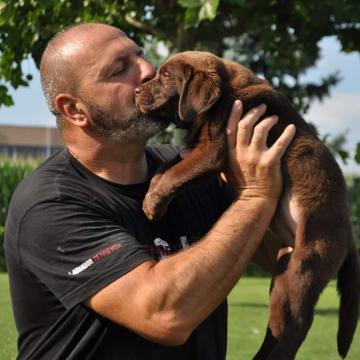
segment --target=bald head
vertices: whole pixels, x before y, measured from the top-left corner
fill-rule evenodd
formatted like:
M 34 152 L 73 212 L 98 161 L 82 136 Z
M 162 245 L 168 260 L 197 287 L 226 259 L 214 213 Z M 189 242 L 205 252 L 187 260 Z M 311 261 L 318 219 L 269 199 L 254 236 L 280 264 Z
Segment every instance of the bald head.
M 55 104 L 55 100 L 58 94 L 63 93 L 67 93 L 76 96 L 78 84 L 81 76 L 82 67 L 87 57 L 91 56 L 91 53 L 97 50 L 104 38 L 121 35 L 126 36 L 122 31 L 109 25 L 94 23 L 71 26 L 65 29 L 56 34 L 49 42 L 43 54 L 40 65 L 40 71 L 42 87 L 50 110 L 57 118 L 58 125 L 61 127 L 61 115 L 58 111 Z

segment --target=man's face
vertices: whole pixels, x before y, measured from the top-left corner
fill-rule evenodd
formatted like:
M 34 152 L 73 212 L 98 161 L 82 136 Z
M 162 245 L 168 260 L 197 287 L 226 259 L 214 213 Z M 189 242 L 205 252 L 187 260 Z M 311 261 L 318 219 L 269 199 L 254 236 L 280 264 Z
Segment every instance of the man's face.
M 135 105 L 135 98 L 134 89 L 154 76 L 154 68 L 145 60 L 141 49 L 123 33 L 114 28 L 104 29 L 109 31 L 100 32 L 92 47 L 90 54 L 86 57 L 84 67 L 79 70 L 79 85 L 77 89 L 77 95 L 86 106 L 89 116 L 98 132 L 110 140 L 120 142 L 133 142 L 144 141 L 166 127 L 168 122 L 139 113 Z

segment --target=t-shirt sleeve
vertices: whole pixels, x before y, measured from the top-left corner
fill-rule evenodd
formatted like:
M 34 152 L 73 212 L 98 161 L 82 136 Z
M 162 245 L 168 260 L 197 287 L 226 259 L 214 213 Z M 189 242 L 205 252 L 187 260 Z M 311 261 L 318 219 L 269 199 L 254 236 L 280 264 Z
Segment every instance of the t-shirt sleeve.
M 152 259 L 148 248 L 140 242 L 123 227 L 111 219 L 91 209 L 78 204 L 52 202 L 39 204 L 27 212 L 21 224 L 18 241 L 20 260 L 23 266 L 27 269 L 56 296 L 65 307 L 69 308 L 82 302 L 95 293 L 145 261 Z

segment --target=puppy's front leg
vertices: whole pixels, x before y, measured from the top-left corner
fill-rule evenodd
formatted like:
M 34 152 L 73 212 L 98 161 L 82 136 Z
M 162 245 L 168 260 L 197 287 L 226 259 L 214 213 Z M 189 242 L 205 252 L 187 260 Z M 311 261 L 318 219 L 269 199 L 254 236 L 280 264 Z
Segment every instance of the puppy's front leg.
M 225 155 L 225 136 L 219 136 L 215 139 L 206 141 L 198 144 L 187 157 L 173 166 L 163 173 L 156 174 L 151 183 L 148 191 L 143 202 L 143 211 L 150 220 L 156 220 L 162 217 L 165 213 L 170 202 L 177 192 L 182 189 L 185 184 L 213 171 L 219 171 L 222 167 Z
M 162 205 L 169 191 L 164 185 L 158 185 L 161 180 L 166 172 L 171 168 L 181 161 L 180 154 L 173 159 L 164 164 L 158 169 L 156 173 L 152 178 L 147 192 L 143 201 L 143 210 L 147 217 L 151 220 L 155 219 L 154 214 L 160 214 Z M 155 218 L 159 218 L 163 215 L 159 216 Z

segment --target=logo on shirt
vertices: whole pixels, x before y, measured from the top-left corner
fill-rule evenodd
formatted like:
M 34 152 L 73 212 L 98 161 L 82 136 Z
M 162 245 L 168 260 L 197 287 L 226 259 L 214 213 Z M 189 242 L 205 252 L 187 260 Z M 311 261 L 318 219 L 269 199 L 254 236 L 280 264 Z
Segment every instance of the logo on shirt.
M 107 256 L 121 248 L 123 246 L 119 243 L 113 245 L 102 250 L 92 257 L 83 262 L 82 264 L 68 272 L 69 275 L 76 275 L 80 273 L 88 268 L 106 256 Z
M 169 244 L 164 240 L 160 238 L 156 238 L 153 242 L 154 243 L 153 245 L 154 255 L 157 260 L 160 260 L 165 258 L 172 253 L 172 250 Z M 181 245 L 183 249 L 189 247 L 190 245 L 188 241 L 186 236 L 180 236 L 180 239 Z
M 157 260 L 160 260 L 166 257 L 170 254 L 171 254 L 171 249 L 169 244 L 165 241 L 160 238 L 156 238 L 154 241 L 154 244 L 155 256 Z

